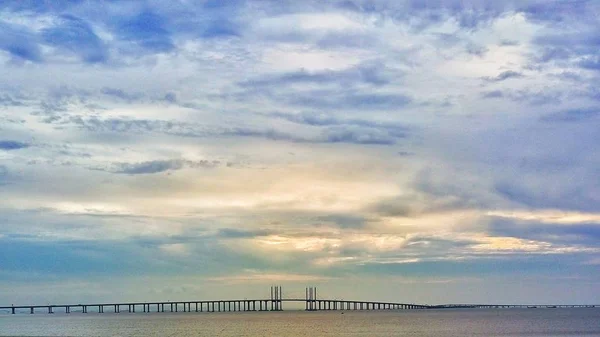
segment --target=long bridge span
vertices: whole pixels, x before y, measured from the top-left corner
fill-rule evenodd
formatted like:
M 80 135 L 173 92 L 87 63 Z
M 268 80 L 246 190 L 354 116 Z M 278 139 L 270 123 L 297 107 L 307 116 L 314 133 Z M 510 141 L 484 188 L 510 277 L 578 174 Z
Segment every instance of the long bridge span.
M 170 312 L 234 312 L 257 311 L 283 311 L 283 303 L 304 302 L 305 311 L 342 310 L 408 310 L 464 308 L 591 308 L 600 307 L 596 305 L 530 305 L 508 304 L 455 304 L 433 305 L 379 301 L 364 301 L 329 299 L 322 299 L 317 297 L 317 290 L 314 286 L 306 288 L 305 298 L 284 298 L 281 286 L 272 286 L 271 295 L 269 299 L 252 299 L 175 301 L 176 302 L 166 301 L 109 303 L 67 304 L 30 305 L 22 305 L 0 306 L 0 311 L 5 311 L 14 314 L 24 312 L 34 314 L 36 310 L 51 314 L 59 310 L 67 314 L 74 310 L 83 313 L 93 312 L 98 313 L 118 313 L 125 312 L 130 313 L 141 312 L 146 313 L 155 312 L 159 313 Z

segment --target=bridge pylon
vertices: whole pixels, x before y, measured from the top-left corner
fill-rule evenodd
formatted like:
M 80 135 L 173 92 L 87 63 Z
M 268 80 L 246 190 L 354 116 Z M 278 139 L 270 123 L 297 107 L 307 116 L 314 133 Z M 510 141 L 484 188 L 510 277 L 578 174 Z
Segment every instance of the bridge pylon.
M 315 287 L 308 287 L 304 290 L 306 290 L 305 295 L 306 306 L 305 310 L 308 311 L 314 311 L 318 310 L 317 307 L 317 288 Z
M 282 287 L 280 286 L 271 286 L 271 295 L 270 299 L 271 305 L 271 311 L 283 311 L 282 302 L 283 296 Z

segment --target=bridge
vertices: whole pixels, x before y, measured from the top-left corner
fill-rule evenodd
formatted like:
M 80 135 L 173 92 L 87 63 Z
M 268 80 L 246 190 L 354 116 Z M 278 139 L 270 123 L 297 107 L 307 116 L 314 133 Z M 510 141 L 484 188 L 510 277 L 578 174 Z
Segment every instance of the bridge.
M 432 309 L 481 308 L 591 308 L 600 307 L 596 305 L 520 305 L 460 304 L 430 305 L 423 304 L 373 301 L 363 301 L 328 299 L 321 299 L 317 297 L 317 287 L 309 287 L 305 289 L 305 298 L 284 298 L 282 286 L 271 286 L 269 299 L 235 299 L 231 300 L 187 301 L 165 302 L 161 301 L 143 302 L 70 304 L 23 305 L 0 306 L 0 310 L 8 311 L 14 314 L 25 311 L 34 314 L 37 309 L 52 315 L 57 309 L 69 314 L 73 309 L 82 313 L 94 312 L 99 313 L 118 313 L 125 312 L 130 313 L 141 312 L 146 313 L 155 312 L 159 313 L 170 312 L 235 312 L 258 311 L 283 311 L 283 303 L 304 302 L 305 311 L 342 310 L 409 310 Z

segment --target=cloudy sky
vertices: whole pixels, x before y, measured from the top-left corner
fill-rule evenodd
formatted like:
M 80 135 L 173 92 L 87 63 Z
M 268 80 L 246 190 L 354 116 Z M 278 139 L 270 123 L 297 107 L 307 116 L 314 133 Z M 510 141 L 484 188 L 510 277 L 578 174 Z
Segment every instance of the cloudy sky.
M 283 284 L 285 296 L 302 296 L 305 286 L 318 286 L 321 296 L 426 303 L 600 303 L 600 2 L 592 0 L 399 0 L 295 1 L 241 0 L 119 1 L 7 0 L 0 7 L 0 305 L 76 301 L 211 299 L 268 296 L 270 284 Z

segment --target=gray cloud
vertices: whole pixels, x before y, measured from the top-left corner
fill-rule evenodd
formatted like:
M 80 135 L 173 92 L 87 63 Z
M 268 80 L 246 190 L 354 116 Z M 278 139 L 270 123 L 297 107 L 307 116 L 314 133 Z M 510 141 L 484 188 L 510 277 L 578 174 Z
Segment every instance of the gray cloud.
M 57 19 L 58 23 L 54 26 L 46 28 L 42 31 L 42 36 L 45 42 L 55 47 L 61 48 L 69 52 L 74 53 L 80 56 L 84 62 L 91 63 L 97 63 L 106 62 L 108 58 L 108 51 L 104 43 L 95 33 L 89 23 L 82 19 L 71 15 L 62 15 Z
M 304 93 L 287 96 L 286 101 L 290 104 L 305 107 L 327 109 L 340 109 L 353 110 L 370 109 L 393 110 L 401 109 L 412 102 L 412 98 L 408 95 L 398 94 L 376 93 L 364 93 L 349 91 L 340 93 L 324 90 L 315 90 Z
M 183 166 L 183 162 L 176 160 L 158 160 L 154 161 L 150 161 L 132 164 L 121 164 L 117 166 L 121 167 L 115 171 L 115 173 L 132 174 L 151 174 L 163 172 L 171 170 L 180 170 Z
M 348 143 L 363 144 L 386 145 L 390 145 L 396 143 L 396 138 L 387 133 L 377 129 L 373 129 L 356 127 L 333 127 L 327 129 L 324 133 L 325 141 L 331 143 Z
M 521 78 L 525 76 L 522 73 L 508 70 L 501 73 L 494 77 L 483 77 L 484 80 L 492 82 L 499 82 L 504 81 L 508 79 L 515 78 Z
M 7 183 L 6 180 L 6 179 L 8 176 L 8 168 L 4 165 L 0 165 L 0 186 L 1 186 Z
M 593 183 L 589 184 L 581 181 L 571 181 L 571 184 L 563 183 L 565 184 L 555 183 L 553 184 L 536 181 L 529 182 L 524 179 L 514 181 L 499 180 L 494 186 L 495 192 L 512 202 L 519 205 L 535 208 L 546 209 L 559 209 L 583 211 L 592 212 L 597 211 L 597 203 L 600 199 L 590 192 L 600 187 L 597 183 Z
M 2 94 L 0 94 L 0 106 L 10 107 L 14 107 L 23 106 L 25 105 L 22 98 L 18 97 L 15 96 L 17 95 L 13 95 L 6 93 Z
M 218 230 L 217 236 L 222 238 L 229 239 L 252 238 L 271 235 L 276 233 L 270 230 L 247 230 L 232 228 L 224 228 Z
M 75 125 L 92 132 L 115 132 L 132 134 L 155 133 L 163 133 L 169 135 L 185 137 L 253 137 L 279 141 L 287 141 L 299 143 L 339 143 L 362 144 L 378 144 L 382 145 L 393 144 L 398 140 L 407 136 L 408 129 L 404 126 L 358 120 L 322 122 L 325 127 L 318 136 L 302 136 L 273 129 L 266 129 L 243 127 L 212 127 L 203 125 L 173 121 L 111 118 L 107 119 L 100 119 L 95 117 L 87 118 L 80 116 L 71 116 L 67 118 L 46 118 L 45 122 L 63 126 L 70 125 Z
M 573 224 L 566 226 L 562 224 L 550 223 L 543 223 L 535 221 L 528 221 L 499 218 L 493 218 L 489 226 L 490 232 L 496 235 L 515 237 L 531 240 L 556 243 L 555 244 L 584 246 L 587 247 L 596 247 L 600 248 L 600 224 L 594 223 Z
M 490 99 L 491 98 L 500 98 L 504 97 L 504 93 L 502 91 L 498 90 L 493 90 L 495 91 L 490 91 L 484 92 L 481 94 L 482 98 Z
M 331 214 L 329 215 L 325 215 L 316 217 L 315 220 L 321 223 L 322 222 L 327 223 L 332 223 L 341 228 L 358 229 L 364 228 L 369 220 L 362 216 L 353 215 L 337 214 Z
M 334 71 L 330 70 L 326 71 L 310 72 L 305 70 L 260 78 L 246 81 L 239 83 L 240 86 L 253 88 L 260 87 L 273 87 L 277 88 L 283 85 L 287 85 L 300 83 L 323 84 L 335 83 L 340 85 L 347 86 L 364 83 L 376 86 L 382 86 L 387 84 L 391 81 L 392 71 L 381 64 L 363 64 L 346 70 Z M 398 74 L 394 77 L 398 79 Z
M 136 163 L 123 163 L 115 164 L 113 169 L 108 170 L 114 173 L 135 175 L 140 174 L 152 174 L 165 172 L 179 170 L 185 167 L 196 168 L 212 168 L 221 165 L 220 161 L 213 160 L 213 161 L 204 160 L 200 161 L 178 160 L 155 160 Z
M 404 137 L 411 129 L 411 127 L 400 123 L 380 122 L 361 119 L 352 119 L 338 118 L 329 113 L 311 112 L 304 112 L 295 114 L 275 113 L 266 115 L 283 119 L 294 123 L 303 124 L 314 126 L 344 126 L 361 127 L 375 129 L 386 130 L 391 136 Z
M 124 100 L 129 101 L 133 101 L 141 99 L 144 95 L 140 93 L 129 93 L 124 91 L 124 90 L 116 88 L 110 88 L 106 87 L 101 89 L 101 93 L 105 95 L 110 96 Z
M 396 196 L 382 199 L 368 206 L 368 210 L 383 216 L 400 217 L 416 217 L 431 214 L 471 209 L 482 209 L 497 202 L 483 186 L 479 186 L 467 177 L 448 179 L 444 178 L 445 173 L 428 169 L 424 169 L 413 177 L 411 185 L 405 188 L 405 192 Z
M 333 116 L 327 113 L 305 112 L 297 114 L 293 114 L 275 113 L 266 115 L 279 118 L 295 123 L 308 125 L 323 128 L 322 133 L 323 137 L 322 141 L 335 143 L 337 142 L 363 144 L 375 144 L 386 145 L 393 144 L 399 139 L 406 138 L 411 129 L 410 127 L 397 123 L 392 123 L 380 122 L 357 119 L 341 119 Z
M 541 119 L 546 122 L 578 122 L 587 121 L 594 118 L 600 116 L 600 109 L 596 108 L 582 108 L 578 109 L 572 109 L 560 111 L 545 115 Z
M 0 22 L 0 49 L 1 49 L 9 53 L 10 55 L 19 59 L 35 62 L 42 62 L 43 58 L 41 50 L 39 46 L 39 42 L 35 34 L 25 27 L 9 24 L 4 22 Z
M 547 90 L 534 91 L 530 90 L 497 90 L 482 92 L 481 97 L 485 99 L 507 99 L 516 102 L 525 103 L 536 106 L 537 105 L 546 105 L 550 104 L 557 105 L 562 103 L 564 93 L 560 92 L 553 92 L 547 89 Z
M 13 150 L 17 150 L 29 147 L 31 145 L 30 144 L 17 141 L 9 140 L 0 140 L 0 150 L 10 151 Z

